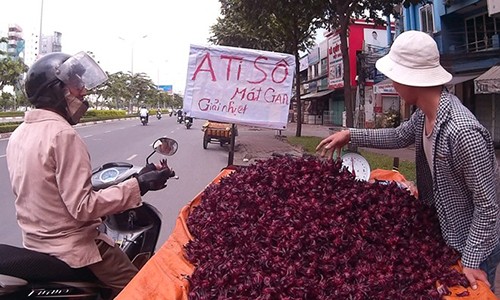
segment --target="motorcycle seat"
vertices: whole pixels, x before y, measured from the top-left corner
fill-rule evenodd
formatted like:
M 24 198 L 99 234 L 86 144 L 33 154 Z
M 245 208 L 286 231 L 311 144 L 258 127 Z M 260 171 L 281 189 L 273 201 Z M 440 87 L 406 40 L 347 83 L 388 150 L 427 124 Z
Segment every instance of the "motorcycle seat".
M 72 268 L 62 261 L 52 256 L 27 249 L 8 245 L 0 245 L 0 257 L 3 257 L 0 261 L 0 274 L 21 278 L 29 282 L 72 281 L 98 281 L 93 273 L 87 268 Z

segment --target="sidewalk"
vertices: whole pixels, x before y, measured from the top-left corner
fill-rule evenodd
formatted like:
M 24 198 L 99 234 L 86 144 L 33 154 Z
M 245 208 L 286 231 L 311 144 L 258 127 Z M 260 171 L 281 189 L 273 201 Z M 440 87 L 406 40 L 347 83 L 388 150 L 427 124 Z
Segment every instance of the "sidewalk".
M 282 131 L 238 125 L 238 131 L 239 135 L 236 138 L 234 160 L 234 164 L 239 165 L 247 165 L 259 159 L 265 159 L 271 157 L 273 153 L 284 154 L 288 154 L 302 156 L 302 150 L 287 143 L 285 137 L 295 136 L 296 132 L 296 123 L 287 123 L 287 129 Z M 340 127 L 335 127 L 319 125 L 302 124 L 301 136 L 314 136 L 324 138 L 328 136 L 335 131 L 340 130 Z M 415 158 L 414 147 L 400 149 L 383 149 L 361 148 L 369 151 L 394 157 L 399 157 L 401 161 L 405 160 L 413 162 Z

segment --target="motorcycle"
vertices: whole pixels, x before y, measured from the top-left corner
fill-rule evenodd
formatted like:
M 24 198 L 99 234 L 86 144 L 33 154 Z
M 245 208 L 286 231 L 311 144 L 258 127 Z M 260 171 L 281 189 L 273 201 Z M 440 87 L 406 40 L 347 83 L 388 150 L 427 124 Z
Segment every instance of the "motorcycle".
M 162 117 L 162 116 L 161 112 L 158 111 L 156 115 L 156 116 L 159 121 Z
M 183 121 L 183 117 L 181 116 L 177 116 L 177 121 L 180 125 Z
M 62 261 L 52 256 L 23 248 L 2 244 L 0 250 L 0 299 L 105 299 L 108 289 L 100 284 L 91 271 L 86 268 L 73 269 Z M 152 204 L 144 202 L 142 206 L 124 211 L 118 214 L 106 216 L 99 229 L 112 238 L 121 250 L 125 252 L 134 265 L 139 269 L 153 256 L 160 232 L 162 215 Z M 93 170 L 91 179 L 93 190 L 100 190 L 119 183 L 137 175 L 142 168 L 128 163 L 120 162 L 111 162 L 103 165 Z M 179 145 L 175 140 L 163 137 L 156 140 L 153 144 L 154 151 L 145 159 L 147 165 L 151 156 L 156 153 L 168 156 L 174 155 Z M 175 179 L 179 178 L 173 174 Z
M 148 116 L 140 116 L 140 119 L 143 126 L 147 125 L 148 123 Z
M 192 123 L 192 118 L 190 117 L 185 117 L 185 122 L 184 120 L 186 128 L 189 129 L 191 128 L 193 121 Z

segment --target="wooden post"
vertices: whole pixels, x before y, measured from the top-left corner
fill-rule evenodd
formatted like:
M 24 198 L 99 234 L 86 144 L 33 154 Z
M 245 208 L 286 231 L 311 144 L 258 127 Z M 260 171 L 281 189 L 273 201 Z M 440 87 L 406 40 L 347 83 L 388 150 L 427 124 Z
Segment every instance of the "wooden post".
M 230 166 L 234 164 L 234 157 L 235 139 L 235 125 L 236 124 L 232 123 L 231 128 L 230 147 L 228 159 L 228 166 Z
M 393 170 L 398 171 L 399 169 L 399 157 L 394 157 L 393 162 Z

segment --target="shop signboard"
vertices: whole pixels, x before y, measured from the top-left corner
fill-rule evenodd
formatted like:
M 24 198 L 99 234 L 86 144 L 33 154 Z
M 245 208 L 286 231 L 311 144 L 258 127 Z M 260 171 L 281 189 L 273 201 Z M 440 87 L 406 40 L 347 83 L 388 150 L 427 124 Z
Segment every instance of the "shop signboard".
M 327 57 L 328 65 L 328 89 L 336 89 L 343 88 L 344 85 L 343 80 L 343 74 L 344 74 L 342 57 L 341 50 L 341 43 L 339 34 L 334 34 L 328 38 L 328 53 Z

